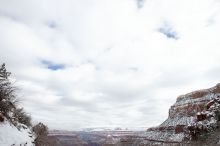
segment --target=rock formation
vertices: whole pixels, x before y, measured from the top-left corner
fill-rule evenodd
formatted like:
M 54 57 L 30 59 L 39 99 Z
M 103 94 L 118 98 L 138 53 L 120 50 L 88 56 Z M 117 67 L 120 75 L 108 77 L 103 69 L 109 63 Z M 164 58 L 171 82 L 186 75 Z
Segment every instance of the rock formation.
M 145 135 L 146 139 L 145 141 L 146 143 L 150 141 L 170 142 L 172 143 L 179 142 L 183 141 L 186 137 L 186 131 L 188 127 L 199 121 L 202 121 L 208 119 L 207 115 L 210 107 L 216 102 L 218 102 L 218 97 L 220 100 L 220 84 L 218 84 L 212 88 L 195 91 L 178 97 L 177 98 L 176 102 L 169 110 L 169 115 L 167 119 L 160 125 L 157 127 L 149 128 L 146 133 Z

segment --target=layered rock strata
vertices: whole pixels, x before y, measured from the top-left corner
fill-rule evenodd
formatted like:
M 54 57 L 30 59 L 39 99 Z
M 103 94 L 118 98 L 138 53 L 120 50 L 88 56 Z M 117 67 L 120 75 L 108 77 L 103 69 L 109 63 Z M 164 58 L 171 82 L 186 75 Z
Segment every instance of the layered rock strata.
M 169 110 L 169 115 L 167 119 L 160 125 L 157 127 L 149 128 L 145 134 L 145 139 L 152 140 L 168 142 L 180 142 L 184 140 L 185 136 L 185 132 L 184 132 L 186 127 L 193 124 L 193 122 L 201 120 L 203 120 L 206 118 L 204 114 L 199 114 L 197 113 L 202 113 L 208 109 L 213 103 L 213 99 L 215 99 L 220 96 L 220 84 L 218 84 L 212 88 L 195 91 L 178 97 L 177 98 L 176 102 Z

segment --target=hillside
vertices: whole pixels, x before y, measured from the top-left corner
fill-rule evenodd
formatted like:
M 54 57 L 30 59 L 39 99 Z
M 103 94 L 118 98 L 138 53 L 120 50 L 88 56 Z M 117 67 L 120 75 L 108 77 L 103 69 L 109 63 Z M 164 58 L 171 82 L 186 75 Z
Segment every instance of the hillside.
M 34 136 L 30 129 L 26 126 L 22 124 L 19 125 L 18 128 L 11 124 L 6 120 L 2 123 L 0 123 L 0 146 L 34 146 L 33 141 L 34 143 Z

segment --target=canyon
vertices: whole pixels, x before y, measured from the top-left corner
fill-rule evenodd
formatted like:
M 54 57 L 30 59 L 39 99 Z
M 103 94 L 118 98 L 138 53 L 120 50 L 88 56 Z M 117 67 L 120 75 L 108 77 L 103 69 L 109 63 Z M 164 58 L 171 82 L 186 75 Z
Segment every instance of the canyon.
M 178 145 L 185 142 L 187 138 L 187 134 L 186 129 L 196 122 L 201 121 L 208 121 L 208 119 L 204 113 L 211 113 L 207 111 L 215 102 L 213 101 L 220 101 L 220 84 L 218 84 L 211 88 L 194 91 L 183 95 L 178 96 L 175 103 L 170 107 L 169 111 L 169 115 L 167 119 L 163 123 L 158 126 L 149 128 L 146 130 L 139 131 L 119 130 L 108 130 L 96 131 L 95 129 L 91 131 L 65 132 L 54 131 L 50 133 L 50 137 L 56 138 L 61 143 L 64 141 L 70 141 L 69 144 L 64 144 L 61 146 L 70 146 L 73 141 L 75 142 L 74 145 L 85 146 L 105 146 L 113 145 L 117 146 L 126 145 L 138 145 L 142 146 L 153 145 Z

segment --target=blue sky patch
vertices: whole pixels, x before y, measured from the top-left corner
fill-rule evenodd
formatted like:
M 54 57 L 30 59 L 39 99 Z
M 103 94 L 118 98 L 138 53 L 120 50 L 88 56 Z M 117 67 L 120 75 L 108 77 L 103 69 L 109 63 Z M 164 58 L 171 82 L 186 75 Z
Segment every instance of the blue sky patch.
M 65 68 L 65 65 L 61 64 L 57 64 L 47 60 L 42 60 L 41 63 L 45 65 L 46 67 L 47 65 L 47 68 L 54 71 L 59 70 L 61 70 Z
M 56 28 L 57 26 L 56 22 L 54 21 L 48 21 L 47 23 L 48 27 L 52 28 Z
M 145 0 L 136 0 L 137 2 L 137 7 L 140 9 L 144 7 Z
M 173 27 L 166 23 L 165 24 L 157 30 L 159 31 L 159 32 L 163 34 L 168 38 L 170 39 L 174 39 L 177 40 L 178 38 L 178 34 L 173 28 Z

